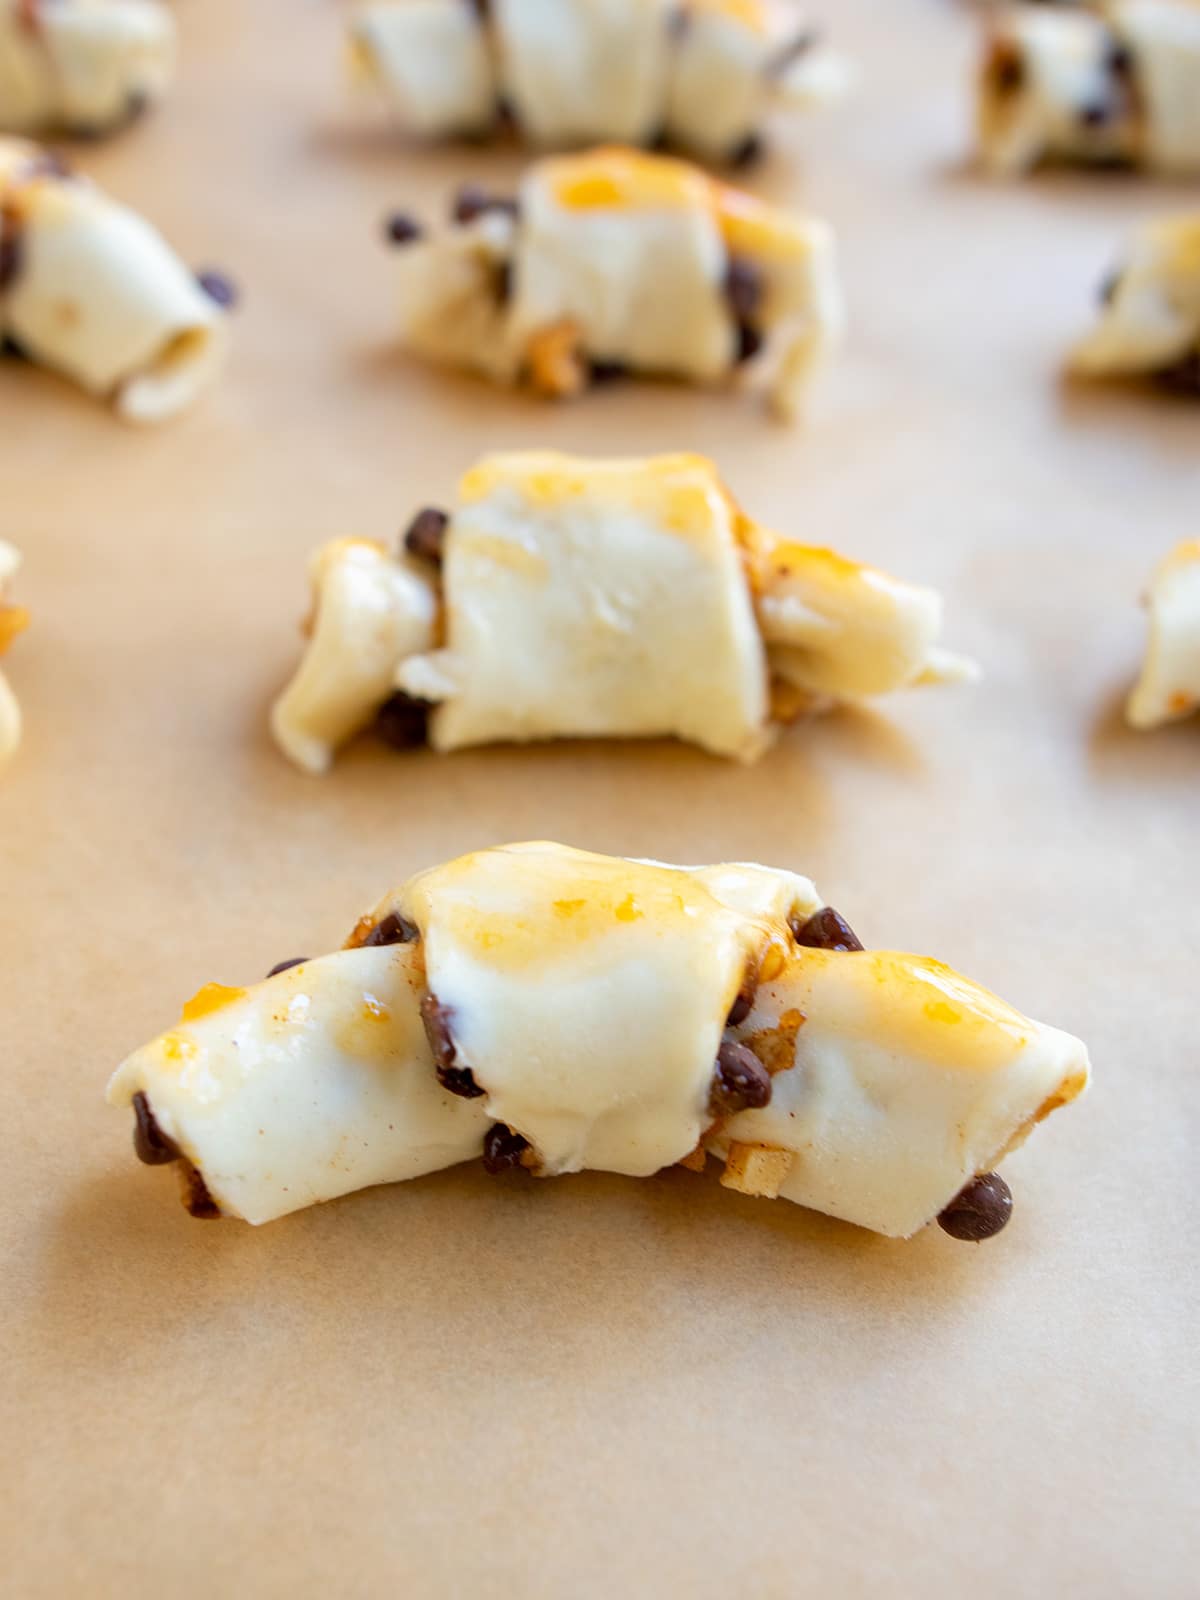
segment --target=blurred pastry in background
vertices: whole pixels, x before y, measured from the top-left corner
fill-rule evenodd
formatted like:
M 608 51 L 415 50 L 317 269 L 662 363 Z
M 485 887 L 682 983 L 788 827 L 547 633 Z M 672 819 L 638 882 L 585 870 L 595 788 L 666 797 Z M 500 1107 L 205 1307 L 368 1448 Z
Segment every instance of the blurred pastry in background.
M 122 127 L 163 98 L 175 74 L 176 28 L 172 14 L 157 0 L 0 0 L 0 132 L 27 134 L 56 133 L 95 137 Z
M 1105 279 L 1100 292 L 1100 314 L 1093 329 L 1076 344 L 1067 361 L 1070 374 L 1087 379 L 1148 378 L 1178 393 L 1200 397 L 1200 212 L 1193 215 L 1159 219 L 1143 226 L 1132 238 L 1119 267 Z
M 704 385 L 737 384 L 762 390 L 779 416 L 792 417 L 822 359 L 840 337 L 843 315 L 832 233 L 826 223 L 772 207 L 680 160 L 608 146 L 587 153 L 543 159 L 529 167 L 515 196 L 495 195 L 470 184 L 458 192 L 447 223 L 430 227 L 403 213 L 390 217 L 386 232 L 397 253 L 401 337 L 406 348 L 424 358 L 563 399 L 624 375 L 659 375 Z
M 234 298 L 233 286 L 221 273 L 191 273 L 151 225 L 67 168 L 59 157 L 25 141 L 0 138 L 0 335 L 8 351 L 61 374 L 90 393 L 110 402 L 123 419 L 139 423 L 160 422 L 183 410 L 216 375 L 225 352 L 227 312 Z
M 741 163 L 759 153 L 765 119 L 774 108 L 806 108 L 838 95 L 848 79 L 847 67 L 790 8 L 765 0 L 509 0 L 374 0 L 355 9 L 349 24 L 349 56 L 355 79 L 383 96 L 405 128 L 422 137 L 480 136 L 509 129 L 542 148 L 559 149 L 606 142 L 648 146 L 663 144 L 707 161 Z
M 1137 729 L 1149 729 L 1188 716 L 1200 708 L 1200 538 L 1182 542 L 1162 561 L 1154 573 L 1146 599 L 1149 621 L 1149 640 L 1141 675 L 1126 704 L 1128 722 Z
M 1200 7 L 1191 0 L 1115 0 L 1092 7 L 1060 8 L 1029 4 L 1004 8 L 989 18 L 978 84 L 977 123 L 980 154 L 986 167 L 999 174 L 1019 174 L 1045 162 L 1131 166 L 1165 174 L 1186 175 L 1200 173 Z
M 762 754 L 779 726 L 835 702 L 871 699 L 909 686 L 971 679 L 973 666 L 939 647 L 943 605 L 937 593 L 772 532 L 743 514 L 709 460 L 692 454 L 608 461 L 532 452 L 487 457 L 465 474 L 453 512 L 428 507 L 415 517 L 396 555 L 372 540 L 339 539 L 320 550 L 312 561 L 313 605 L 304 660 L 271 714 L 274 736 L 288 757 L 307 772 L 325 773 L 342 743 L 370 727 L 395 746 L 427 744 L 440 753 L 486 743 L 582 737 L 677 737 L 724 757 L 749 761 Z

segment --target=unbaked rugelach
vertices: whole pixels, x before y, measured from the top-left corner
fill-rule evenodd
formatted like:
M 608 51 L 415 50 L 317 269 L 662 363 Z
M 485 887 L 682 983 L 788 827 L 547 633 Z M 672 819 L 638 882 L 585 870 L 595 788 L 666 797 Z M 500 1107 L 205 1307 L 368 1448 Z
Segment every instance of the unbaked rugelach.
M 1200 708 L 1200 539 L 1181 542 L 1159 565 L 1152 578 L 1146 600 L 1149 617 L 1149 639 L 1142 673 L 1127 703 L 1127 719 L 1134 728 L 1149 729 L 1187 716 Z
M 90 393 L 110 401 L 122 419 L 139 423 L 160 422 L 183 410 L 214 377 L 224 355 L 230 286 L 217 274 L 193 275 L 150 224 L 65 167 L 60 158 L 24 141 L 0 138 L 0 336 L 11 350 L 66 377 Z
M 775 108 L 807 108 L 839 94 L 848 79 L 845 62 L 819 44 L 817 33 L 790 8 L 767 0 L 490 0 L 375 0 L 354 10 L 347 25 L 353 78 L 383 97 L 405 127 L 424 138 L 484 135 L 508 129 L 547 149 L 611 141 L 634 145 L 666 144 L 704 159 L 738 163 L 757 155 L 766 116 Z
M 532 451 L 486 457 L 463 477 L 452 513 L 428 507 L 416 516 L 396 552 L 368 539 L 339 539 L 319 550 L 311 563 L 313 602 L 303 663 L 271 713 L 273 733 L 285 753 L 307 772 L 325 772 L 341 744 L 372 724 L 395 745 L 429 742 L 439 752 L 490 742 L 582 737 L 678 737 L 717 754 L 749 761 L 764 751 L 775 726 L 830 701 L 866 699 L 912 685 L 970 679 L 974 667 L 938 646 L 943 604 L 937 593 L 765 529 L 740 511 L 710 461 L 694 454 L 605 461 Z
M 831 231 L 824 222 L 787 214 L 717 181 L 687 163 L 622 147 L 536 161 L 528 170 L 515 198 L 492 195 L 471 185 L 458 193 L 449 223 L 426 230 L 416 219 L 397 213 L 387 225 L 397 252 L 402 344 L 419 356 L 562 399 L 624 374 L 657 374 L 706 385 L 741 381 L 764 390 L 778 414 L 792 416 L 818 364 L 842 331 L 842 307 Z
M 97 136 L 125 124 L 164 96 L 174 76 L 177 31 L 169 10 L 155 0 L 0 0 L 0 132 L 29 134 L 60 132 Z
M 108 1087 L 110 1103 L 135 1109 L 137 1153 L 150 1164 L 180 1161 L 190 1210 L 260 1223 L 370 1185 L 403 1180 L 481 1156 L 489 1172 L 517 1166 L 544 1177 L 594 1169 L 643 1178 L 674 1164 L 700 1168 L 710 1152 L 724 1162 L 723 1184 L 747 1194 L 785 1198 L 890 1236 L 909 1236 L 936 1218 L 956 1237 L 983 1239 L 1008 1221 L 1012 1195 L 992 1170 L 1042 1119 L 1083 1092 L 1090 1072 L 1081 1041 L 1031 1020 L 935 960 L 866 949 L 804 877 L 747 864 L 681 869 L 536 843 L 482 851 L 417 876 L 360 920 L 342 952 L 278 966 L 265 982 L 248 989 L 209 985 L 185 1005 L 179 1023 L 121 1065 Z
M 0 657 L 4 656 L 14 640 L 29 624 L 28 612 L 23 607 L 8 603 L 7 590 L 21 563 L 19 552 L 10 544 L 0 539 Z M 22 722 L 19 705 L 3 671 L 0 669 L 0 767 L 15 753 L 20 741 Z
M 984 164 L 998 173 L 1020 173 L 1045 161 L 1131 165 L 1169 174 L 1186 175 L 1200 173 L 1200 7 L 1191 0 L 1113 0 L 1095 7 L 1069 9 L 1030 5 L 1006 8 L 990 21 L 978 87 L 978 138 Z
M 1101 312 L 1095 328 L 1076 345 L 1069 359 L 1069 371 L 1082 378 L 1152 378 L 1175 391 L 1200 396 L 1200 213 L 1187 216 L 1160 219 L 1143 226 L 1130 243 L 1120 266 L 1105 281 L 1101 293 Z

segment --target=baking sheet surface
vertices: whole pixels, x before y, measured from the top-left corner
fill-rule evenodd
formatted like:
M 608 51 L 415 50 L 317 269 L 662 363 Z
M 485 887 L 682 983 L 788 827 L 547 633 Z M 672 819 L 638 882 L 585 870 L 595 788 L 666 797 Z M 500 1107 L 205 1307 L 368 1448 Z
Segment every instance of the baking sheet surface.
M 938 0 L 829 0 L 827 21 L 862 69 L 858 94 L 828 115 L 780 128 L 757 187 L 830 216 L 840 236 L 853 333 L 802 431 L 774 427 L 750 404 L 662 387 L 614 387 L 563 410 L 406 365 L 391 344 L 390 268 L 377 228 L 388 207 L 433 208 L 463 178 L 511 182 L 515 151 L 408 149 L 342 101 L 330 0 L 186 0 L 182 82 L 160 115 L 112 143 L 78 149 L 81 167 L 155 219 L 190 261 L 227 268 L 246 292 L 227 380 L 178 426 L 137 434 L 53 378 L 5 362 L 0 373 L 0 532 L 25 550 L 19 591 L 35 622 L 5 662 L 27 712 L 26 743 L 0 782 L 0 1102 L 4 1116 L 0 1542 L 14 1595 L 451 1596 L 1194 1596 L 1197 1089 L 1200 726 L 1129 734 L 1118 711 L 1144 642 L 1137 597 L 1155 560 L 1199 527 L 1200 408 L 1152 395 L 1065 391 L 1055 371 L 1129 225 L 1197 193 L 1128 178 L 1061 175 L 1009 187 L 981 183 L 965 167 L 970 16 Z M 894 1244 L 786 1205 L 746 1200 L 684 1170 L 642 1183 L 591 1175 L 544 1185 L 497 1183 L 472 1169 L 350 1198 L 263 1229 L 193 1223 L 176 1204 L 173 1176 L 134 1164 L 126 1122 L 101 1101 L 108 1071 L 205 980 L 249 981 L 283 958 L 332 948 L 362 908 L 414 869 L 488 842 L 537 837 L 685 861 L 750 857 L 808 872 L 869 943 L 933 952 L 1093 1046 L 1096 1089 L 1006 1164 L 1018 1210 L 1004 1236 L 976 1250 L 939 1234 Z M 597 453 L 683 447 L 711 452 L 753 516 L 943 589 L 949 642 L 984 663 L 979 688 L 917 694 L 798 729 L 748 772 L 683 748 L 586 745 L 437 757 L 355 748 L 323 783 L 291 771 L 267 740 L 264 710 L 296 658 L 307 552 L 335 534 L 390 536 L 486 448 L 545 445 Z

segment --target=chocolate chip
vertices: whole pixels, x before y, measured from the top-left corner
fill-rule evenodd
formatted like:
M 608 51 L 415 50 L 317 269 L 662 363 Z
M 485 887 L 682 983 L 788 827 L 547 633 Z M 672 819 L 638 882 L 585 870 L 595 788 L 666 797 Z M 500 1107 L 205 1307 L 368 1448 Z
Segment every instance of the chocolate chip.
M 806 27 L 799 32 L 789 41 L 776 50 L 768 62 L 764 70 L 768 76 L 781 76 L 798 60 L 813 50 L 820 41 L 820 30 L 814 27 Z
M 729 1116 L 748 1109 L 758 1109 L 768 1105 L 772 1095 L 772 1080 L 766 1069 L 748 1047 L 738 1042 L 727 1041 L 722 1044 L 718 1053 L 709 1096 L 709 1111 L 714 1116 Z
M 452 208 L 452 220 L 460 224 L 466 224 L 489 212 L 504 212 L 515 218 L 519 215 L 518 203 L 515 198 L 495 195 L 478 184 L 468 183 L 460 187 L 455 196 Z
M 415 942 L 419 937 L 419 930 L 411 921 L 397 913 L 393 912 L 383 918 L 363 941 L 365 947 L 390 946 Z
M 747 971 L 727 1017 L 726 1026 L 731 1027 L 739 1026 L 746 1018 L 752 1010 L 757 989 L 757 969 Z
M 498 305 L 504 306 L 512 299 L 514 276 L 514 263 L 507 259 L 496 264 L 494 277 L 493 290 L 494 297 Z
M 227 275 L 215 270 L 203 270 L 196 273 L 196 281 L 203 291 L 222 309 L 231 309 L 237 304 L 239 297 L 237 287 Z
M 450 518 L 446 512 L 433 508 L 425 508 L 418 512 L 409 525 L 403 537 L 403 546 L 408 553 L 439 567 L 442 563 L 444 541 Z
M 521 1156 L 529 1147 L 529 1141 L 500 1122 L 490 1128 L 484 1138 L 482 1157 L 484 1170 L 492 1176 L 522 1166 Z
M 1011 1191 L 1005 1180 L 996 1173 L 987 1173 L 974 1178 L 937 1217 L 938 1225 L 955 1239 L 978 1242 L 991 1237 L 1003 1229 L 1011 1218 L 1013 1203 Z
M 491 0 L 468 0 L 468 3 L 474 11 L 481 22 L 485 22 L 490 18 Z
M 1133 54 L 1128 45 L 1122 41 L 1114 38 L 1109 44 L 1106 56 L 1106 65 L 1109 72 L 1116 78 L 1127 78 L 1132 75 L 1134 64 Z
M 306 957 L 300 958 L 290 958 L 275 965 L 267 974 L 267 979 L 272 978 L 286 971 L 303 964 L 312 958 Z
M 1024 57 L 1015 46 L 1002 43 L 996 47 L 989 64 L 988 75 L 993 90 L 1000 95 L 1014 94 L 1024 86 L 1026 79 L 1026 67 Z
M 748 323 L 738 323 L 737 328 L 737 343 L 734 360 L 735 365 L 741 366 L 754 359 L 761 351 L 764 341 L 762 335 Z
M 422 238 L 425 232 L 423 225 L 409 214 L 402 212 L 394 212 L 385 219 L 384 234 L 389 243 L 399 246 L 410 244 Z
M 145 1093 L 139 1090 L 133 1097 L 132 1102 L 136 1120 L 133 1136 L 134 1148 L 139 1161 L 152 1166 L 172 1163 L 180 1158 L 180 1151 L 173 1141 L 163 1133 L 154 1116 Z
M 203 1220 L 219 1219 L 222 1215 L 220 1209 L 208 1190 L 201 1173 L 188 1162 L 184 1170 L 184 1189 L 183 1204 L 192 1217 Z
M 11 210 L 5 209 L 0 214 L 0 294 L 9 289 L 21 269 L 23 258 L 22 237 L 19 217 Z
M 1101 283 L 1098 292 L 1098 297 L 1101 305 L 1110 305 L 1115 298 L 1119 288 L 1123 274 L 1118 270 L 1114 270 L 1107 275 Z
M 793 920 L 789 925 L 796 943 L 804 947 L 833 951 L 853 952 L 862 951 L 864 947 L 842 916 L 832 907 L 826 906 L 802 923 Z
M 616 360 L 592 360 L 590 364 L 589 373 L 591 383 L 597 385 L 615 382 L 623 379 L 628 376 L 629 369 L 626 363 Z
M 1200 395 L 1200 349 L 1191 353 L 1155 374 L 1157 382 L 1170 392 L 1182 395 Z
M 466 1099 L 479 1098 L 487 1092 L 478 1085 L 470 1069 L 454 1066 L 457 1050 L 452 1034 L 452 1011 L 430 993 L 423 998 L 420 1009 L 426 1033 L 434 1058 L 437 1080 L 447 1092 Z
M 765 147 L 761 136 L 756 132 L 751 132 L 730 151 L 727 160 L 730 167 L 736 170 L 743 170 L 756 164 L 763 156 Z
M 372 732 L 392 748 L 404 750 L 418 748 L 428 743 L 428 721 L 431 708 L 429 703 L 397 690 L 382 706 L 376 716 Z
M 1111 102 L 1096 100 L 1084 104 L 1079 110 L 1078 117 L 1081 124 L 1086 127 L 1093 128 L 1099 128 L 1110 122 L 1115 115 L 1116 108 Z
M 761 309 L 764 293 L 763 277 L 755 263 L 735 256 L 730 258 L 723 283 L 723 291 L 727 302 L 738 321 L 753 323 Z
M 51 149 L 39 150 L 24 171 L 27 178 L 34 178 L 44 176 L 66 178 L 72 176 L 72 170 L 66 159 L 58 152 Z
M 0 355 L 9 358 L 19 360 L 29 360 L 28 354 L 21 344 L 10 335 L 5 335 L 0 341 Z

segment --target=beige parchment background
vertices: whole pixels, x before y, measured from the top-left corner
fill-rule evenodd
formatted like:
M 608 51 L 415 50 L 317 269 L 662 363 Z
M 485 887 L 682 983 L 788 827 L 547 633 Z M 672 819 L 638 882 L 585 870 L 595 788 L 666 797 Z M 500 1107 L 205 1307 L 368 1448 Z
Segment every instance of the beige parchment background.
M 0 1512 L 6 1592 L 18 1596 L 906 1597 L 1181 1597 L 1195 1594 L 1200 728 L 1128 734 L 1116 710 L 1143 645 L 1137 593 L 1161 551 L 1199 530 L 1200 407 L 1142 394 L 1064 392 L 1055 371 L 1128 224 L 1198 194 L 1126 178 L 1058 176 L 1010 187 L 983 185 L 964 168 L 969 15 L 942 0 L 827 0 L 827 20 L 863 69 L 859 94 L 825 118 L 781 128 L 758 187 L 829 215 L 840 231 L 853 334 L 805 430 L 781 431 L 748 404 L 664 388 L 613 387 L 563 411 L 407 365 L 391 349 L 390 265 L 376 228 L 389 205 L 434 206 L 467 175 L 504 183 L 520 166 L 515 152 L 407 149 L 346 109 L 338 86 L 336 8 L 326 0 L 186 0 L 182 83 L 161 115 L 110 144 L 77 150 L 83 168 L 155 219 L 190 261 L 227 267 L 246 292 L 227 381 L 178 426 L 139 435 L 51 377 L 0 363 L 0 533 L 23 546 L 34 627 L 6 661 L 28 713 L 25 748 L 0 782 L 0 1228 L 4 1241 Z M 870 943 L 934 952 L 1093 1046 L 1097 1087 L 1007 1164 L 1018 1212 L 1006 1235 L 976 1250 L 931 1232 L 902 1245 L 678 1171 L 641 1183 L 593 1175 L 540 1186 L 495 1183 L 473 1169 L 359 1196 L 263 1229 L 193 1223 L 177 1205 L 173 1176 L 134 1164 L 126 1122 L 101 1102 L 108 1071 L 205 980 L 251 981 L 279 959 L 331 948 L 364 905 L 414 869 L 483 843 L 534 836 L 687 861 L 749 857 L 809 872 Z M 333 534 L 390 535 L 487 447 L 543 445 L 598 452 L 687 447 L 712 452 L 754 515 L 945 590 L 949 641 L 985 664 L 979 689 L 916 695 L 797 730 L 756 770 L 738 770 L 681 747 L 572 746 L 438 758 L 356 749 L 324 783 L 295 774 L 267 742 L 264 709 L 295 658 L 307 551 Z

